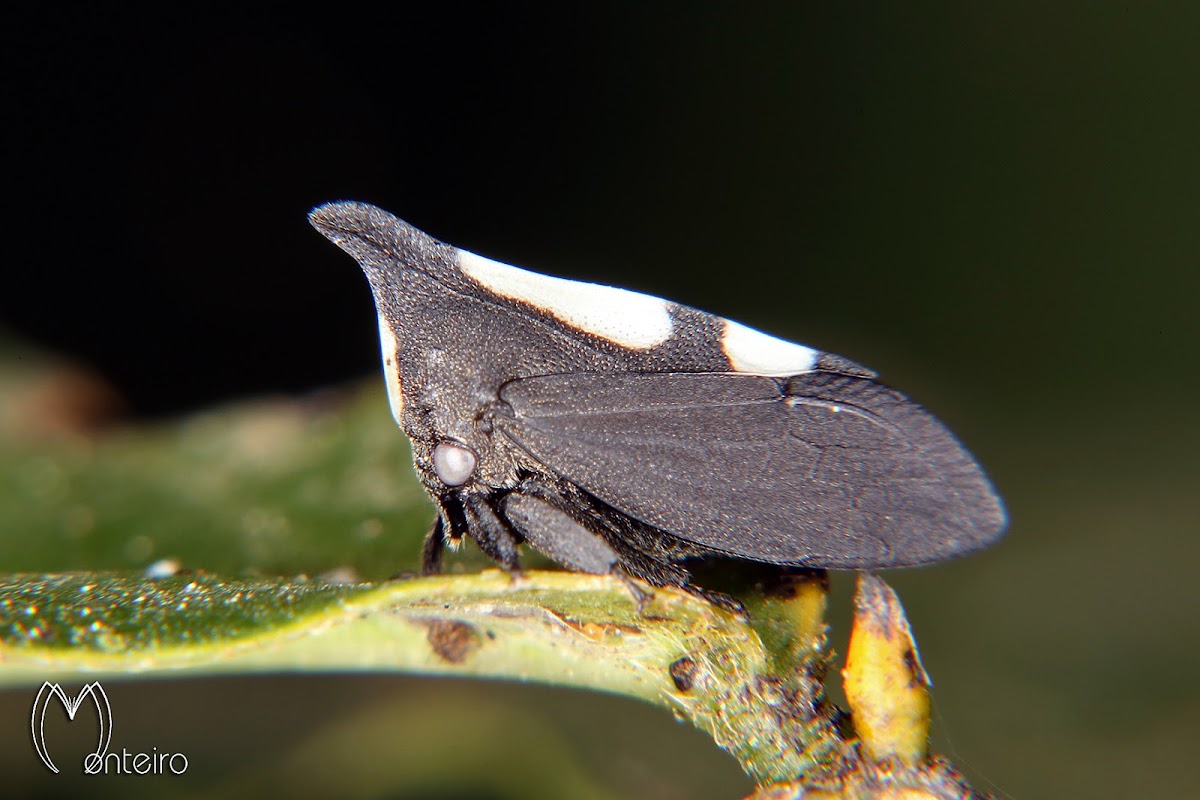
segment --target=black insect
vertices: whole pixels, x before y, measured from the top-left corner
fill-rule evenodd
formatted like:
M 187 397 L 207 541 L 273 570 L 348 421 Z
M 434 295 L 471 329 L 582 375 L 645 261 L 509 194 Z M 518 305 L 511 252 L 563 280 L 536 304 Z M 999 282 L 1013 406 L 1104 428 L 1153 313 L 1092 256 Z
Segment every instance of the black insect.
M 549 277 L 498 263 L 436 241 L 385 211 L 362 203 L 340 202 L 318 207 L 309 217 L 315 227 L 358 261 L 370 281 L 378 313 L 388 392 L 394 416 L 412 441 L 415 468 L 440 511 L 423 550 L 423 573 L 437 572 L 444 544 L 471 535 L 485 553 L 508 569 L 516 569 L 522 541 L 569 568 L 596 574 L 612 573 L 708 595 L 690 584 L 689 560 L 713 555 L 795 567 L 858 569 L 909 566 L 955 557 L 987 546 L 1000 536 L 1007 520 L 1000 501 L 982 470 L 949 431 L 924 409 L 875 379 L 875 373 L 843 358 L 789 343 L 711 314 L 627 290 Z

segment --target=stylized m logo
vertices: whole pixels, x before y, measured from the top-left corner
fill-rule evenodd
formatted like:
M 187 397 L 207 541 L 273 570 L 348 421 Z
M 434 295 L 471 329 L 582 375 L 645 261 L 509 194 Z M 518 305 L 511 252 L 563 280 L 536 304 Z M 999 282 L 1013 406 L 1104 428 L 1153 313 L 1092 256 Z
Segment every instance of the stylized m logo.
M 111 740 L 112 716 L 109 701 L 99 681 L 85 685 L 76 697 L 70 699 L 58 683 L 44 682 L 34 701 L 31 718 L 31 733 L 35 751 L 46 767 L 55 773 L 60 773 L 47 751 L 44 732 L 44 721 L 47 708 L 51 699 L 56 697 L 61 701 L 69 719 L 73 721 L 85 697 L 90 697 L 95 704 L 99 720 L 99 740 L 97 750 L 84 758 L 84 772 L 90 774 L 100 771 Z

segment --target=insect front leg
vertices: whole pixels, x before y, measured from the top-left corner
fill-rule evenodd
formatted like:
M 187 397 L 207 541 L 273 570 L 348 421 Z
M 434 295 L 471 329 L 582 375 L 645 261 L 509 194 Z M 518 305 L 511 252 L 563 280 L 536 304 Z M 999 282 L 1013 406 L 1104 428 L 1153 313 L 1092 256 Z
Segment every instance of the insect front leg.
M 424 576 L 436 575 L 440 573 L 442 559 L 445 543 L 445 524 L 440 510 L 431 528 L 424 540 L 422 550 L 420 574 Z

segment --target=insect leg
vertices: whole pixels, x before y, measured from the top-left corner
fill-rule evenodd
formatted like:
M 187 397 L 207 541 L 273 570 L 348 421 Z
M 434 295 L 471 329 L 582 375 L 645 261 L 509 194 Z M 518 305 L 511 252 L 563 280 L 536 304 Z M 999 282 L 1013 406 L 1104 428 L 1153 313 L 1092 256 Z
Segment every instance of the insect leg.
M 630 592 L 640 613 L 653 598 L 653 593 L 644 588 L 621 566 L 622 558 L 604 535 L 581 524 L 570 514 L 571 502 L 569 493 L 564 494 L 563 488 L 535 477 L 524 481 L 518 490 L 507 495 L 499 509 L 509 524 L 519 532 L 530 545 L 551 559 L 571 569 L 592 574 L 612 574 L 621 579 Z M 598 525 L 597 520 L 590 520 L 593 525 Z M 579 517 L 585 516 L 576 508 Z
M 521 537 L 492 506 L 486 497 L 472 495 L 464 498 L 462 507 L 465 512 L 468 531 L 483 552 L 497 562 L 506 570 L 512 572 L 519 572 L 518 549 Z
M 441 513 L 439 512 L 430 530 L 423 541 L 420 572 L 422 576 L 437 575 L 440 571 L 445 542 L 444 520 Z
M 595 574 L 609 574 L 620 561 L 619 556 L 603 537 L 579 524 L 567 513 L 553 503 L 531 493 L 514 492 L 507 495 L 502 501 L 501 511 L 506 519 L 523 537 L 529 544 L 545 555 L 570 569 Z
M 616 511 L 567 482 L 536 475 L 527 478 L 503 500 L 498 510 L 528 543 L 547 556 L 571 569 L 596 574 L 613 574 L 626 584 L 640 610 L 654 597 L 637 580 L 656 586 L 678 587 L 730 610 L 740 611 L 742 607 L 738 601 L 725 595 L 700 589 L 690 583 L 690 574 L 679 560 L 698 554 L 693 548 L 660 531 L 651 528 Z
M 654 593 L 644 588 L 620 566 L 615 566 L 612 573 L 620 579 L 632 596 L 637 607 L 639 614 L 644 613 L 647 606 L 654 598 Z

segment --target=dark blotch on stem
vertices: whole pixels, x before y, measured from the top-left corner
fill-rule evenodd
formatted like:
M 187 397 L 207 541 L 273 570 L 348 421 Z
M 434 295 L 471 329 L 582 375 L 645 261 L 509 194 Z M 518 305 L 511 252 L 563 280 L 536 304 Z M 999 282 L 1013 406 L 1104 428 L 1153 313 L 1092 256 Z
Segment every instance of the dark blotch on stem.
M 671 664 L 669 670 L 673 683 L 679 692 L 688 692 L 693 688 L 697 672 L 697 665 L 693 659 L 685 656 L 678 659 Z
M 439 657 L 450 663 L 459 664 L 463 662 L 473 649 L 478 648 L 480 637 L 472 625 L 457 620 L 432 620 L 428 622 L 427 639 L 433 650 Z

